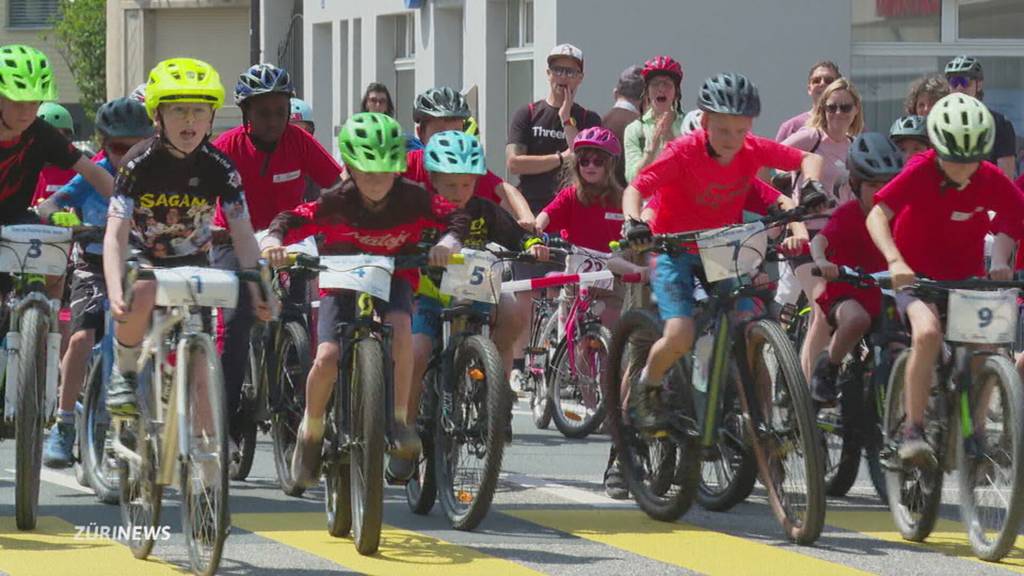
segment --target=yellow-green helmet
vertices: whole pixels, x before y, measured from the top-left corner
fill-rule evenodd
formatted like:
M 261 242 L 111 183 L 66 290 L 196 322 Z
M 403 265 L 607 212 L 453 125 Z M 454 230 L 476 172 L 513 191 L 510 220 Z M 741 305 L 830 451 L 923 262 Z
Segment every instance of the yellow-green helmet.
M 0 95 L 14 101 L 52 101 L 57 99 L 58 94 L 52 69 L 45 54 L 35 48 L 24 45 L 0 45 Z
M 145 93 L 145 104 L 149 117 L 153 118 L 159 104 L 175 102 L 212 104 L 214 111 L 223 105 L 225 92 L 218 73 L 211 65 L 201 60 L 190 58 L 172 58 L 159 63 L 150 71 Z
M 338 144 L 344 164 L 363 172 L 374 173 L 403 173 L 407 167 L 405 138 L 397 121 L 388 115 L 377 113 L 359 113 L 352 116 L 343 126 L 338 135 Z
M 995 135 L 995 124 L 991 113 L 981 101 L 962 93 L 952 93 L 937 101 L 929 113 L 926 124 L 929 138 L 939 157 L 947 161 L 963 163 L 977 162 L 988 158 L 993 150 Z

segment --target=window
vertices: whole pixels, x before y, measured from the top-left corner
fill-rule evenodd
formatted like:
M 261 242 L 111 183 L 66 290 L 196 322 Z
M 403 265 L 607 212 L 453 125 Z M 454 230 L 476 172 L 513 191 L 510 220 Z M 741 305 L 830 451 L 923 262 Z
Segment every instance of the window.
M 399 123 L 407 132 L 412 133 L 414 128 L 414 124 L 412 110 L 415 99 L 415 69 L 411 67 L 396 69 L 396 77 L 395 90 L 393 95 L 393 101 L 395 105 L 395 115 L 396 119 Z
M 509 0 L 507 4 L 507 47 L 512 48 L 528 47 L 533 45 L 534 11 L 534 0 Z
M 940 40 L 942 8 L 942 0 L 852 0 L 852 41 L 857 42 L 936 42 Z
M 533 60 L 508 60 L 507 65 L 507 90 L 506 95 L 507 113 L 506 124 L 511 123 L 511 118 L 517 109 L 528 103 L 533 101 Z
M 414 58 L 415 54 L 415 13 L 407 13 L 409 14 L 400 15 L 395 18 L 396 26 L 395 34 L 396 42 L 395 49 L 396 59 Z
M 958 36 L 962 39 L 1024 39 L 1024 3 L 1019 0 L 960 0 L 958 7 Z
M 58 16 L 58 8 L 59 0 L 8 0 L 8 28 L 50 28 L 54 19 Z

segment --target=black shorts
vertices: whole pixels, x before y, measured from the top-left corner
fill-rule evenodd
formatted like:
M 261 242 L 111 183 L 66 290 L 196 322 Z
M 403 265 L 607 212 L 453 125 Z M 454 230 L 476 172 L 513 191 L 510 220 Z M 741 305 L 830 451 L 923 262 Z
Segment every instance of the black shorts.
M 72 316 L 71 329 L 72 334 L 85 330 L 96 330 L 96 339 L 103 338 L 105 319 L 105 303 L 107 295 L 102 268 L 89 266 L 77 268 L 73 273 L 70 300 L 70 307 Z
M 354 291 L 345 290 L 341 291 L 331 291 L 320 296 L 319 303 L 317 326 L 317 343 L 330 342 L 339 342 L 336 334 L 337 328 L 340 323 L 352 321 L 355 317 L 356 295 Z M 404 312 L 411 316 L 413 307 L 412 300 L 412 289 L 408 282 L 399 278 L 392 278 L 389 302 L 374 298 L 375 309 L 382 315 L 395 311 Z

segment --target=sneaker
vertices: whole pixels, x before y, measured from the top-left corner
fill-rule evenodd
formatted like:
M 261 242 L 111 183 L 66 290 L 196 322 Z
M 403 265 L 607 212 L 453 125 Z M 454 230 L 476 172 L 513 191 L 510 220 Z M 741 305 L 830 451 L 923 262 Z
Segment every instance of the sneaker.
M 76 430 L 73 423 L 67 423 L 57 422 L 51 430 L 43 451 L 43 465 L 49 468 L 65 468 L 73 465 L 73 448 L 76 437 Z
M 632 425 L 638 429 L 647 431 L 664 428 L 664 421 L 657 409 L 658 401 L 656 397 L 659 392 L 658 388 L 647 385 L 642 380 L 638 380 L 630 392 L 627 404 L 628 413 Z
M 604 487 L 606 495 L 611 498 L 617 500 L 624 500 L 629 498 L 629 492 L 619 461 L 616 459 L 606 470 L 604 476 Z
M 111 372 L 107 393 L 107 408 L 109 413 L 113 415 L 134 416 L 138 414 L 135 395 L 136 385 L 136 375 L 132 373 L 121 374 L 116 365 Z
M 817 402 L 826 405 L 831 405 L 835 403 L 837 398 L 837 379 L 839 366 L 831 363 L 826 356 L 817 362 L 811 381 L 811 390 L 812 398 Z
M 923 428 L 917 425 L 908 425 L 904 428 L 898 452 L 900 459 L 905 462 L 918 463 L 926 463 L 935 459 L 933 448 L 925 440 Z
M 290 470 L 294 484 L 306 488 L 314 486 L 319 482 L 319 477 L 322 443 L 322 437 L 307 436 L 304 422 L 300 425 L 297 435 L 295 448 L 292 454 Z
M 422 445 L 420 437 L 415 428 L 399 422 L 395 422 L 395 432 L 392 438 L 393 446 L 389 451 L 389 455 L 393 458 L 397 458 L 415 461 L 419 456 L 422 451 Z

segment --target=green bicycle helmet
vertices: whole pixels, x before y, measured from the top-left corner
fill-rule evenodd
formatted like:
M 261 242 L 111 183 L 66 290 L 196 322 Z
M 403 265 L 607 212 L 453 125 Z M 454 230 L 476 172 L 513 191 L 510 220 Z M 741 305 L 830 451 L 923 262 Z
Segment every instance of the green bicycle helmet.
M 0 94 L 12 101 L 55 101 L 58 96 L 54 76 L 46 55 L 37 49 L 24 45 L 0 45 Z
M 981 63 L 975 58 L 971 56 L 959 55 L 945 65 L 944 73 L 947 77 L 956 75 L 979 79 L 983 79 L 984 75 Z
M 63 129 L 74 132 L 74 123 L 70 112 L 63 106 L 54 102 L 43 102 L 40 106 L 37 113 L 37 117 L 42 119 L 57 129 Z
M 433 135 L 424 149 L 424 164 L 427 171 L 448 174 L 466 174 L 485 175 L 486 171 L 483 149 L 476 137 L 460 131 L 443 131 Z
M 927 144 L 929 141 L 925 117 L 917 115 L 908 115 L 896 119 L 889 131 L 889 136 L 892 140 L 897 142 L 906 139 L 910 139 L 919 140 Z
M 414 121 L 419 122 L 429 118 L 458 118 L 467 119 L 472 115 L 465 98 L 456 90 L 446 87 L 432 88 L 418 95 L 415 100 L 414 111 Z
M 934 105 L 927 118 L 927 127 L 929 138 L 939 157 L 947 161 L 963 163 L 978 162 L 989 157 L 994 146 L 995 128 L 993 117 L 985 105 L 977 99 L 962 93 L 953 93 L 942 98 Z
M 403 173 L 407 167 L 405 138 L 398 122 L 389 116 L 379 113 L 359 113 L 352 116 L 343 126 L 338 135 L 338 144 L 344 164 L 363 172 L 374 173 Z

